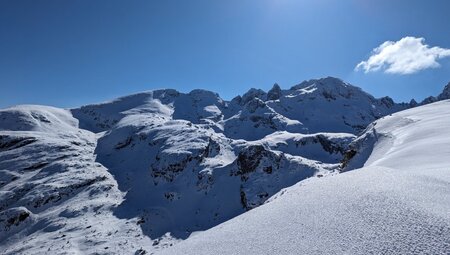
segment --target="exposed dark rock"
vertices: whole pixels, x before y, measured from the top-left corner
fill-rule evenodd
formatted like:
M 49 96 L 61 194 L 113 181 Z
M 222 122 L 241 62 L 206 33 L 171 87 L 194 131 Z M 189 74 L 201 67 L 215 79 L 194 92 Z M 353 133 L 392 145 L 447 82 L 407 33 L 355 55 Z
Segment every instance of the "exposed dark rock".
M 0 213 L 0 226 L 2 226 L 4 231 L 8 231 L 12 226 L 18 226 L 23 222 L 30 217 L 31 213 L 30 211 L 23 207 L 16 207 L 18 208 L 13 208 L 5 210 Z
M 395 103 L 392 98 L 391 98 L 387 96 L 380 98 L 381 103 L 385 105 L 386 107 L 390 108 L 394 106 L 395 104 Z
M 329 101 L 332 100 L 336 100 L 336 96 L 331 92 L 324 90 L 322 93 L 322 94 L 324 97 L 325 98 Z
M 242 101 L 242 97 L 239 95 L 235 97 L 231 100 L 231 103 L 235 103 L 241 105 Z
M 341 167 L 342 169 L 346 168 L 349 162 L 357 153 L 357 151 L 353 149 L 351 149 L 349 150 L 345 153 L 343 158 L 341 162 Z
M 437 98 L 433 96 L 430 96 L 426 98 L 419 104 L 423 105 L 433 103 L 439 100 Z
M 33 143 L 37 141 L 37 139 L 32 137 L 20 137 L 4 136 L 0 136 L 0 150 L 10 150 L 22 147 Z
M 255 170 L 259 164 L 261 159 L 264 155 L 262 154 L 266 154 L 266 152 L 265 148 L 261 145 L 254 145 L 248 147 L 239 153 L 237 160 L 238 171 L 237 174 L 240 175 L 249 173 L 255 171 Z
M 157 178 L 164 178 L 167 182 L 172 182 L 178 173 L 184 170 L 189 162 L 192 161 L 193 157 L 185 154 L 180 156 L 181 159 L 174 163 L 172 163 L 162 167 L 161 166 L 158 161 L 161 159 L 158 155 L 156 158 L 156 162 L 152 165 L 151 169 L 152 173 L 152 177 Z
M 269 167 L 265 167 L 264 166 L 263 171 L 269 174 L 271 174 L 273 169 L 272 170 L 272 166 L 267 166 Z
M 255 172 L 260 165 L 263 159 L 267 159 L 269 163 L 266 165 L 262 166 L 261 171 L 267 174 L 271 174 L 274 170 L 279 168 L 279 164 L 283 156 L 275 153 L 266 149 L 261 145 L 252 145 L 245 148 L 239 153 L 237 158 L 235 161 L 236 169 L 232 171 L 232 175 L 240 176 L 242 181 L 247 181 L 251 173 Z
M 325 136 L 323 135 L 317 135 L 317 139 L 320 144 L 325 151 L 331 154 L 338 153 L 339 153 L 343 154 L 345 149 L 346 148 L 344 148 L 338 144 L 334 143 Z
M 120 142 L 117 144 L 116 144 L 114 148 L 118 150 L 128 146 L 129 145 L 130 145 L 133 140 L 131 136 L 129 137 L 127 137 L 125 141 Z
M 147 251 L 141 248 L 142 249 L 138 249 L 135 253 L 135 255 L 143 255 L 147 254 Z
M 265 102 L 258 98 L 254 98 L 254 99 L 249 100 L 246 105 L 247 110 L 251 113 L 255 113 L 258 108 L 262 108 L 260 109 L 267 107 L 266 103 Z
M 23 169 L 24 170 L 26 171 L 35 170 L 42 168 L 48 165 L 50 163 L 48 162 L 39 162 L 35 164 L 34 164 Z
M 409 103 L 409 107 L 415 107 L 419 104 L 415 101 L 417 100 L 411 99 Z
M 217 156 L 220 151 L 220 145 L 219 143 L 215 141 L 210 137 L 208 141 L 207 147 L 206 148 L 202 156 L 205 158 Z
M 243 105 L 247 104 L 250 101 L 257 98 L 258 99 L 266 100 L 266 92 L 260 89 L 251 88 L 251 89 L 242 96 L 240 104 Z
M 197 186 L 199 190 L 203 190 L 206 191 L 210 189 L 214 183 L 214 179 L 212 174 L 208 171 L 203 171 L 199 173 L 198 174 L 197 176 L 198 180 L 196 186 Z
M 443 100 L 450 99 L 450 81 L 444 88 L 441 94 L 439 94 L 437 98 L 439 99 L 437 100 Z
M 242 187 L 241 185 L 240 196 L 240 200 L 242 205 L 245 210 L 249 210 L 252 208 L 248 206 L 247 203 L 246 195 L 244 191 L 243 192 Z
M 276 100 L 280 98 L 282 93 L 280 86 L 276 83 L 275 83 L 272 88 L 272 89 L 268 91 L 267 96 L 267 100 Z
M 51 123 L 46 116 L 43 115 L 38 113 L 32 112 L 31 115 L 33 118 L 41 122 L 46 123 Z

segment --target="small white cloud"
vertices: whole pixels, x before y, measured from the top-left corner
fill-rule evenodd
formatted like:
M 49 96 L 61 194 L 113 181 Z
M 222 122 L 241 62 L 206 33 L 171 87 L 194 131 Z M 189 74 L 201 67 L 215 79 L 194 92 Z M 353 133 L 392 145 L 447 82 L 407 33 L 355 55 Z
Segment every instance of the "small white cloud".
M 383 70 L 385 73 L 400 74 L 411 74 L 429 68 L 436 68 L 440 66 L 437 60 L 446 57 L 450 57 L 450 49 L 429 46 L 424 44 L 425 38 L 405 37 L 400 40 L 395 42 L 391 41 L 387 41 L 383 43 L 378 47 L 374 49 L 368 60 L 360 62 L 355 68 L 356 71 L 360 70 L 364 70 L 365 73 Z

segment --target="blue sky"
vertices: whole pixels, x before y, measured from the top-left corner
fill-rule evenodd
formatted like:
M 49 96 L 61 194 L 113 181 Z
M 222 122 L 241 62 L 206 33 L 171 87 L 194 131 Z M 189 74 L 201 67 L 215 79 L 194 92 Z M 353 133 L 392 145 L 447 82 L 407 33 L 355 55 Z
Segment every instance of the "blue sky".
M 136 92 L 158 88 L 174 88 L 183 92 L 198 88 L 216 91 L 227 100 L 253 87 L 268 89 L 276 82 L 284 89 L 307 79 L 333 75 L 360 87 L 377 97 L 388 95 L 399 101 L 420 100 L 429 95 L 437 95 L 450 80 L 450 57 L 435 59 L 440 65 L 405 74 L 387 72 L 389 65 L 405 52 L 416 52 L 406 50 L 382 60 L 383 67 L 377 71 L 354 70 L 357 64 L 375 54 L 371 51 L 386 41 L 397 42 L 405 37 L 424 38 L 423 43 L 444 51 L 450 47 L 450 1 L 380 0 L 376 1 L 358 0 L 238 0 L 216 1 L 206 0 L 116 1 L 112 0 L 46 1 L 1 0 L 0 5 L 0 107 L 28 103 L 70 107 L 102 101 Z

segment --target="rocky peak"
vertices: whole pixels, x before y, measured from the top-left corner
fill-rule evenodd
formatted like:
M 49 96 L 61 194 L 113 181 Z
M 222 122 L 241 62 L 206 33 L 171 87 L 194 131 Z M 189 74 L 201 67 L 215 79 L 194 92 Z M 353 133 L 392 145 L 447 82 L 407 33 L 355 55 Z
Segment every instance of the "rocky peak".
M 443 92 L 442 93 L 438 95 L 438 100 L 443 100 L 450 99 L 450 81 L 444 88 Z
M 231 103 L 234 103 L 240 105 L 242 101 L 242 97 L 239 95 L 235 97 L 231 100 Z
M 251 100 L 255 98 L 258 98 L 263 100 L 265 99 L 267 94 L 263 90 L 259 89 L 251 88 L 250 90 L 243 95 L 240 104 L 243 105 L 244 105 Z
M 433 103 L 439 100 L 437 98 L 433 96 L 430 96 L 426 98 L 419 104 L 423 105 Z
M 380 98 L 381 103 L 383 103 L 386 107 L 390 108 L 394 106 L 395 104 L 395 103 L 392 98 L 391 98 L 387 96 Z
M 418 104 L 416 100 L 412 99 L 411 99 L 409 103 L 409 106 L 412 107 L 416 107 Z
M 270 100 L 276 100 L 280 98 L 282 93 L 280 86 L 276 83 L 275 83 L 272 88 L 272 89 L 268 91 L 267 95 L 267 99 Z

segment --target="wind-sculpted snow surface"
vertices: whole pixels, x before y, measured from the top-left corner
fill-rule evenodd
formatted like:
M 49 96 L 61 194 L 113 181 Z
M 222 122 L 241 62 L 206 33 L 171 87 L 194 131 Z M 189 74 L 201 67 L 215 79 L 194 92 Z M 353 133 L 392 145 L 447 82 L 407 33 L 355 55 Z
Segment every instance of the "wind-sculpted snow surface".
M 418 153 L 401 149 L 404 145 L 394 139 L 397 128 L 385 133 L 392 117 L 399 130 L 421 122 L 413 117 L 405 117 L 397 121 L 397 115 L 373 122 L 383 116 L 410 107 L 406 104 L 397 104 L 388 98 L 376 99 L 359 89 L 338 79 L 329 77 L 305 82 L 283 91 L 277 84 L 268 92 L 252 89 L 230 101 L 223 100 L 215 93 L 199 89 L 184 93 L 169 89 L 156 90 L 123 97 L 112 101 L 68 110 L 31 105 L 0 110 L 0 253 L 11 254 L 86 254 L 135 254 L 154 253 L 187 241 L 186 251 L 210 253 L 209 240 L 203 242 L 200 236 L 217 235 L 218 240 L 227 240 L 219 230 L 225 227 L 236 228 L 246 216 L 250 225 L 243 224 L 244 232 L 233 229 L 236 240 L 230 239 L 237 245 L 230 251 L 214 242 L 218 253 L 265 253 L 279 250 L 277 245 L 246 248 L 249 244 L 263 242 L 278 237 L 303 245 L 306 252 L 312 244 L 302 242 L 329 233 L 319 227 L 343 218 L 349 229 L 333 228 L 334 234 L 343 238 L 342 245 L 349 243 L 344 240 L 369 240 L 352 232 L 367 223 L 353 212 L 351 208 L 359 208 L 361 215 L 371 214 L 371 207 L 360 203 L 378 206 L 404 203 L 410 213 L 393 206 L 391 213 L 405 218 L 408 213 L 425 217 L 419 209 L 384 192 L 384 186 L 371 187 L 370 183 L 379 183 L 365 176 L 377 177 L 377 172 L 391 174 L 390 166 L 381 160 L 398 151 Z M 271 222 L 261 211 L 273 216 L 275 227 L 255 241 L 252 233 L 259 231 L 258 221 Z M 390 152 L 387 156 L 379 157 L 375 171 L 364 170 L 348 171 L 373 161 L 382 152 Z M 422 220 L 420 227 L 425 235 L 435 219 Z M 285 236 L 277 226 L 278 222 L 288 225 Z M 377 196 L 370 197 L 369 189 L 384 197 L 382 205 Z M 378 210 L 370 220 L 374 221 L 386 213 Z M 371 230 L 374 235 L 382 223 L 375 222 Z M 353 251 L 337 244 L 336 251 Z M 415 218 L 406 218 L 404 224 L 415 223 Z M 401 178 L 413 182 L 406 172 Z M 302 234 L 293 236 L 294 226 Z M 391 162 L 408 163 L 396 158 Z M 417 150 L 421 150 L 421 144 L 415 144 Z M 391 226 L 399 219 L 393 217 Z M 348 177 L 354 175 L 358 183 Z M 281 216 L 290 222 L 283 222 Z
M 450 149 L 450 100 L 448 100 L 400 112 L 380 119 L 362 135 L 361 140 L 376 133 L 373 148 L 363 168 L 326 178 L 306 180 L 284 190 L 276 195 L 264 205 L 193 237 L 162 253 L 163 254 L 447 254 L 450 250 Z M 359 154 L 358 147 L 354 147 L 355 151 L 354 156 Z
M 119 253 L 123 250 L 136 250 L 150 245 L 150 240 L 135 223 L 136 219 L 121 220 L 113 215 L 112 211 L 123 199 L 116 182 L 107 169 L 95 161 L 94 151 L 96 144 L 96 135 L 90 132 L 78 129 L 78 121 L 72 117 L 69 111 L 48 107 L 29 105 L 0 110 L 0 254 L 38 254 Z M 129 242 L 129 236 L 134 236 L 133 242 Z

